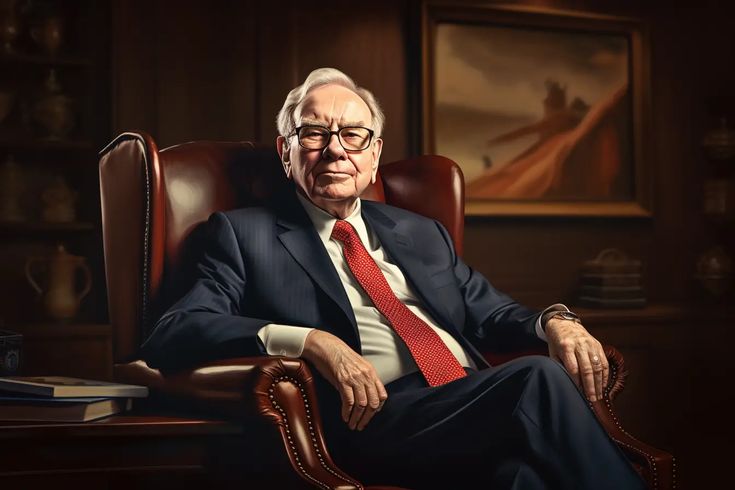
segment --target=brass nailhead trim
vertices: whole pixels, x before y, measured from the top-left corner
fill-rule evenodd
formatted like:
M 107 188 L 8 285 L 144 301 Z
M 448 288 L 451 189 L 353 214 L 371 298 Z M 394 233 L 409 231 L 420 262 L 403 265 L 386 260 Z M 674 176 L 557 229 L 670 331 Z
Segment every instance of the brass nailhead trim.
M 149 169 L 149 160 L 144 142 L 137 138 L 136 141 L 143 149 L 143 154 L 145 173 L 145 199 L 143 245 L 142 295 L 141 304 L 141 324 L 144 330 L 148 328 L 149 313 L 148 309 L 149 279 L 149 274 L 151 255 L 149 252 L 150 248 L 151 234 L 151 222 L 152 206 L 151 204 L 152 182 L 151 174 L 153 169 Z
M 656 463 L 653 456 L 640 449 L 623 442 L 615 439 L 615 442 L 628 448 L 644 456 L 651 466 L 653 470 L 653 489 L 655 490 L 659 488 L 658 481 L 658 473 L 656 469 Z M 612 388 L 612 384 L 609 383 L 605 391 L 605 403 L 608 412 L 618 429 L 629 437 L 634 438 L 622 426 L 613 411 L 611 402 L 609 398 L 609 394 Z M 674 464 L 673 468 L 672 489 L 676 489 L 676 481 L 675 460 L 672 460 Z M 617 379 L 618 371 L 615 367 L 611 366 L 611 379 Z M 591 402 L 589 407 L 592 407 Z
M 295 460 L 300 471 L 310 480 L 322 488 L 329 490 L 329 485 L 318 480 L 309 474 L 299 458 L 298 452 L 290 434 L 290 425 L 285 410 L 280 407 L 273 394 L 275 384 L 285 381 L 291 383 L 299 388 L 305 408 L 313 448 L 322 467 L 328 472 L 339 479 L 356 486 L 360 490 L 365 489 L 360 483 L 351 480 L 335 472 L 332 468 L 328 466 L 318 446 L 315 432 L 311 420 L 311 415 L 308 401 L 303 387 L 299 381 L 286 375 L 275 378 L 269 389 L 269 397 L 274 408 L 280 412 L 284 422 L 285 431 Z

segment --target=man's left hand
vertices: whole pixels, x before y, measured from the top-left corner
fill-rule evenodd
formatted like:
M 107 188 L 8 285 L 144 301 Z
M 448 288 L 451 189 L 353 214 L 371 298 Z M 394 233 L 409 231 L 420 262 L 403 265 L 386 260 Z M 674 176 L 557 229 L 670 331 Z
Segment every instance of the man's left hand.
M 557 318 L 551 318 L 547 323 L 545 328 L 548 344 L 550 357 L 559 360 L 565 367 L 578 387 L 582 389 L 585 395 L 593 402 L 602 398 L 603 391 L 608 382 L 609 370 L 609 365 L 601 344 L 579 323 L 572 320 Z

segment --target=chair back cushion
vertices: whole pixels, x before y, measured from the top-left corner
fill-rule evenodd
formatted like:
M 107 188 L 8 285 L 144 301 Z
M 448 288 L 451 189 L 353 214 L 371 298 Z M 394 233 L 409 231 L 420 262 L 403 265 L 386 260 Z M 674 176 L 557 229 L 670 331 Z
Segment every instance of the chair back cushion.
M 114 332 L 114 362 L 127 362 L 136 358 L 138 348 L 159 316 L 191 286 L 192 269 L 203 246 L 202 225 L 213 212 L 261 204 L 288 183 L 274 147 L 245 142 L 220 142 L 200 141 L 182 144 L 159 151 L 153 139 L 145 133 L 123 133 L 103 150 L 100 163 L 100 178 L 104 244 L 110 321 Z M 424 156 L 381 166 L 378 180 L 363 193 L 363 198 L 387 202 L 439 220 L 449 231 L 461 253 L 463 226 L 463 185 L 461 172 L 455 163 L 443 157 Z

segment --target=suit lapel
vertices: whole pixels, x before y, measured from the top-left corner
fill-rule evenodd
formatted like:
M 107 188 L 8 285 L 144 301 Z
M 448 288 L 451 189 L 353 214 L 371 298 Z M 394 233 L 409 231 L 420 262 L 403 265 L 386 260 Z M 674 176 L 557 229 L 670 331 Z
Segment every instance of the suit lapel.
M 357 334 L 357 324 L 347 295 L 331 260 L 310 219 L 295 196 L 285 196 L 285 205 L 280 207 L 277 220 L 279 240 L 290 254 L 314 281 L 342 310 Z
M 379 238 L 380 242 L 394 262 L 402 271 L 412 288 L 422 300 L 423 304 L 437 321 L 446 329 L 456 335 L 460 335 L 453 323 L 442 298 L 432 286 L 430 278 L 426 272 L 426 265 L 422 262 L 417 253 L 411 236 L 401 231 L 398 225 L 369 202 L 363 200 L 363 217 Z
M 433 287 L 429 277 L 426 273 L 426 266 L 417 256 L 412 238 L 409 234 L 401 232 L 400 226 L 384 214 L 370 202 L 363 200 L 363 217 L 379 238 L 382 245 L 396 264 L 402 271 L 411 286 L 421 299 L 424 306 L 438 323 L 454 337 L 473 358 L 479 367 L 489 367 L 488 363 L 480 353 L 462 334 L 457 328 L 448 311 L 444 299 Z

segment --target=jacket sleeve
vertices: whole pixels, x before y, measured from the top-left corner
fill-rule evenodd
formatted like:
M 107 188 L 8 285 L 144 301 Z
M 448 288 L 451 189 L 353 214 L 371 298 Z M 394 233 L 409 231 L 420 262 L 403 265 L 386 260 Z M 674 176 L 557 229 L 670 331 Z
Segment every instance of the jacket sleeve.
M 151 367 L 167 370 L 192 366 L 205 361 L 230 357 L 265 355 L 265 351 L 256 336 L 260 329 L 271 321 L 243 316 L 241 309 L 247 276 L 239 245 L 231 223 L 223 213 L 214 213 L 207 223 L 206 242 L 203 255 L 198 263 L 193 287 L 158 320 L 151 334 L 141 347 L 141 356 Z
M 466 318 L 464 334 L 480 350 L 505 351 L 531 349 L 545 346 L 545 342 L 539 338 L 536 332 L 536 322 L 541 314 L 518 303 L 509 296 L 493 287 L 491 283 L 484 276 L 467 265 L 456 253 L 451 238 L 445 228 L 439 223 L 440 229 L 451 251 L 455 277 L 464 301 Z

